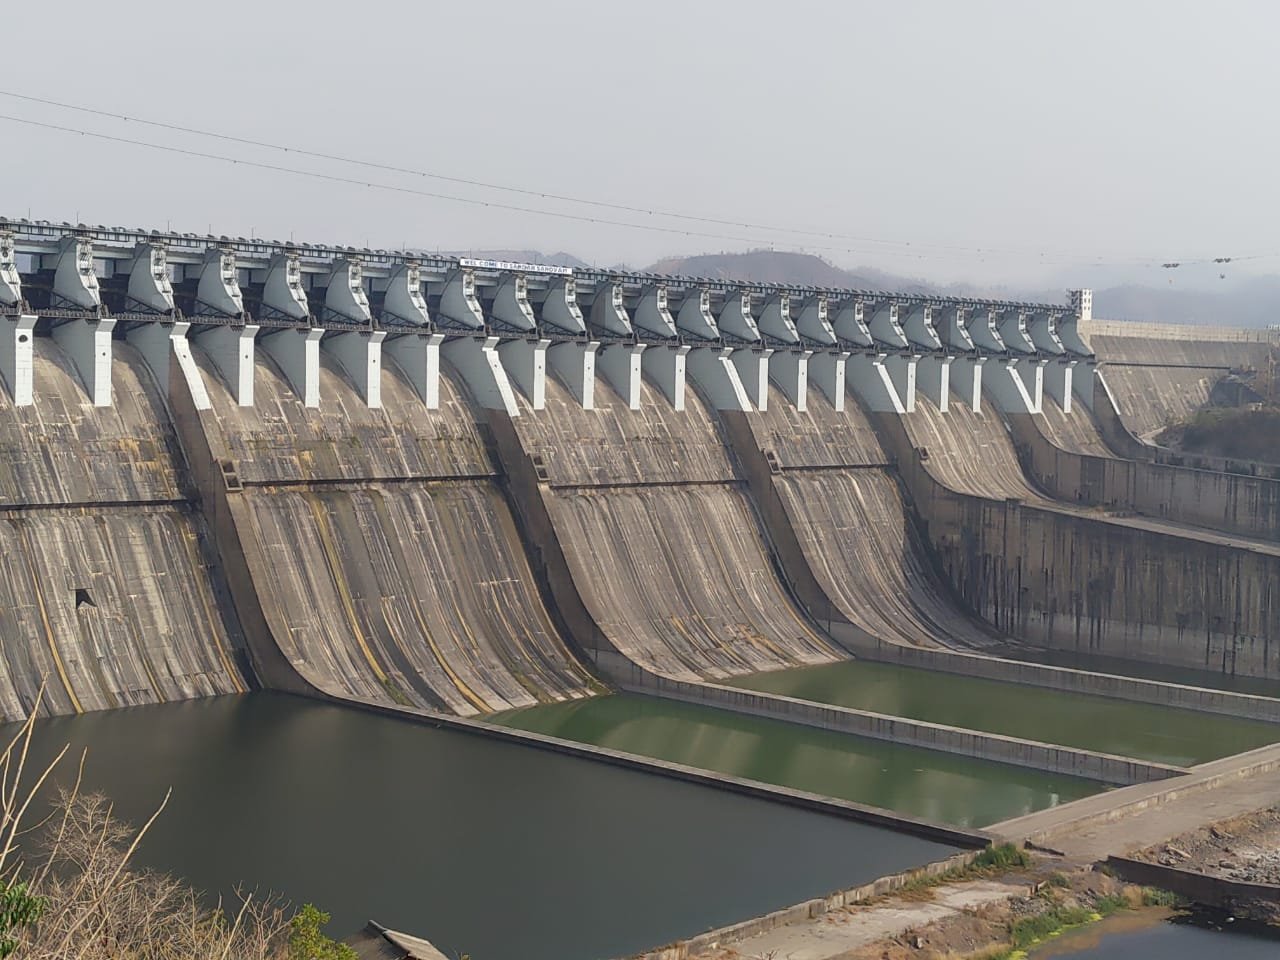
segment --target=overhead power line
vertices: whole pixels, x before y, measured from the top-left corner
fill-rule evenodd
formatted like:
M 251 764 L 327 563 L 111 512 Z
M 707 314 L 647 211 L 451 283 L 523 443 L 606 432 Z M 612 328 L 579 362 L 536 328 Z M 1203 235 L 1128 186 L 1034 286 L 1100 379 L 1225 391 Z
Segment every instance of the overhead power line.
M 688 214 L 648 207 L 573 196 L 448 175 L 355 158 L 135 116 L 0 89 L 0 96 L 130 123 L 304 157 L 542 199 L 692 223 L 871 244 L 900 249 L 868 250 L 845 246 L 804 243 L 803 247 L 827 252 L 899 257 L 920 260 L 1004 256 L 1032 257 L 1047 265 L 1118 265 L 1166 267 L 1251 260 L 1280 256 L 1280 252 L 1231 257 L 1183 258 L 1175 262 L 1146 259 L 1117 259 L 1025 249 L 980 248 L 875 238 Z M 774 238 L 752 237 L 579 214 L 413 188 L 129 138 L 15 116 L 0 114 L 0 120 L 155 150 L 338 183 L 565 220 L 677 235 L 773 246 Z M 921 250 L 941 251 L 930 256 Z

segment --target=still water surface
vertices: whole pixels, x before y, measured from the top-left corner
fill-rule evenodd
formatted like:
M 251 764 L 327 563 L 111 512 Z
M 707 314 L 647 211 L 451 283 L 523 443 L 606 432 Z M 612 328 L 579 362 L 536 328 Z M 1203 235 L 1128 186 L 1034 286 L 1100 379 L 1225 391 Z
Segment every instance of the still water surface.
M 173 798 L 139 851 L 140 862 L 183 876 L 201 889 L 224 893 L 242 882 L 330 910 L 333 932 L 346 936 L 370 919 L 432 939 L 449 957 L 465 952 L 485 960 L 588 960 L 625 954 L 946 856 L 951 848 L 868 826 L 638 772 L 278 694 L 257 694 L 49 719 L 38 724 L 35 757 L 49 757 L 64 743 L 89 750 L 85 783 L 114 799 L 119 815 L 140 824 L 172 786 Z
M 1028 960 L 1137 960 L 1272 960 L 1280 956 L 1280 932 L 1265 927 L 1215 922 L 1205 917 L 1184 916 L 1151 925 L 1122 912 L 1099 923 L 1073 930 L 1029 953 Z
M 877 662 L 859 660 L 759 674 L 730 681 L 731 685 L 803 699 L 912 718 L 1181 766 L 1188 766 L 1280 741 L 1280 726 L 1247 720 L 949 674 Z
M 621 694 L 509 712 L 493 719 L 509 726 L 891 809 L 926 819 L 965 826 L 983 826 L 1101 791 L 1101 784 L 1007 765 L 868 739 L 657 698 Z

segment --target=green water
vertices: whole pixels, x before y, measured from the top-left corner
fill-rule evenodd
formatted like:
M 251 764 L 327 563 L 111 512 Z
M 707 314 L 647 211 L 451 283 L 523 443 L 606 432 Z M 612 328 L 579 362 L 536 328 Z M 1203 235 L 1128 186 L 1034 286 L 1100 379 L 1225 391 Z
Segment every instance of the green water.
M 854 661 L 754 675 L 730 681 L 731 685 L 803 699 L 1182 766 L 1196 764 L 1280 741 L 1280 726 L 1208 714 L 867 661 Z
M 38 723 L 32 748 L 32 770 L 70 743 L 60 780 L 73 781 L 81 749 L 88 751 L 83 788 L 110 796 L 118 816 L 140 824 L 171 789 L 171 800 L 137 852 L 136 864 L 176 873 L 203 891 L 230 896 L 238 884 L 321 906 L 333 915 L 331 931 L 344 937 L 370 920 L 431 939 L 449 958 L 467 953 L 479 960 L 597 960 L 631 953 L 947 856 L 955 848 L 857 822 L 601 763 L 277 694 L 257 693 L 48 719 Z
M 736 713 L 655 698 L 623 694 L 505 713 L 492 718 L 496 723 L 880 807 L 939 822 L 981 827 L 1095 793 L 1104 788 L 1092 782 L 986 761 L 866 739 Z

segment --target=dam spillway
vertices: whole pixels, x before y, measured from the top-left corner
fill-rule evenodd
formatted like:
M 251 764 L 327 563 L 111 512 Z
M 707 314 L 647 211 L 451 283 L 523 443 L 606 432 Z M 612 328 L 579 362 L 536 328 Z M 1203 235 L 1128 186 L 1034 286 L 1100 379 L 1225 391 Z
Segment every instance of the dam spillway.
M 239 406 L 209 361 L 196 352 L 212 401 L 212 415 L 203 418 L 215 459 L 234 461 L 247 510 L 235 518 L 261 545 L 265 562 L 257 589 L 270 611 L 273 633 L 308 680 L 333 693 L 403 702 L 466 716 L 590 693 L 592 681 L 563 643 L 538 593 L 472 411 L 447 372 L 440 377 L 440 408 L 427 412 L 392 361 L 383 380 L 381 409 L 370 409 L 329 356 L 320 359 L 320 389 L 328 402 L 320 413 L 306 410 L 280 370 L 267 358 L 254 366 L 254 407 Z
M 0 636 L 4 636 L 0 707 L 6 720 L 24 717 L 33 707 L 43 679 L 48 678 L 44 703 L 51 712 L 77 712 L 245 691 L 253 684 L 241 634 L 211 553 L 204 522 L 181 475 L 181 456 L 154 380 L 135 352 L 123 344 L 111 371 L 119 403 L 108 408 L 87 407 L 70 358 L 53 338 L 35 337 L 32 375 L 41 388 L 41 405 L 16 408 L 8 397 L 0 398 L 0 565 Z
M 710 755 L 682 767 L 644 762 L 645 724 L 624 722 L 637 753 L 590 749 L 590 736 L 534 737 L 472 717 L 602 717 L 632 697 L 592 699 L 614 689 L 653 696 L 686 732 L 696 730 L 695 708 L 827 739 L 833 754 L 929 748 L 928 763 L 979 779 L 1043 776 L 1127 785 L 1185 775 L 1176 765 L 746 689 L 764 671 L 845 666 L 855 656 L 1031 685 L 1040 698 L 1064 690 L 1277 723 L 1280 707 L 1268 698 L 1003 659 L 992 654 L 1038 648 L 1260 678 L 1275 678 L 1280 545 L 1263 542 L 1268 492 L 1235 498 L 1234 522 L 1257 538 L 1204 529 L 1205 505 L 1186 495 L 1159 517 L 1128 516 L 1095 501 L 1117 496 L 1099 477 L 1131 476 L 1130 505 L 1180 469 L 1139 448 L 1090 345 L 1082 303 L 1028 304 L 741 283 L 465 259 L 22 223 L 0 231 L 0 377 L 8 406 L 3 584 L 7 717 L 23 713 L 44 675 L 57 678 L 43 709 L 60 714 L 268 687 L 618 765 L 797 804 L 824 803 L 724 777 Z M 831 803 L 831 813 L 891 822 L 894 815 Z M 883 802 L 919 810 L 919 795 Z M 1247 490 L 1223 469 L 1217 482 Z

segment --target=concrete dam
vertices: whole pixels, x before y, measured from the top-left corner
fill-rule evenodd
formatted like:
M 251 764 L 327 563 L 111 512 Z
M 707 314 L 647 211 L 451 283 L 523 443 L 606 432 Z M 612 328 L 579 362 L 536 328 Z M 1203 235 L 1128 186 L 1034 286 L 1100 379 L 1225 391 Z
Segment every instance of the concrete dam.
M 1280 702 L 1237 685 L 1280 680 L 1280 480 L 1267 465 L 1192 460 L 1153 441 L 1158 428 L 1207 404 L 1219 380 L 1272 363 L 1275 335 L 1204 331 L 1189 339 L 1092 319 L 1088 290 L 1052 305 L 797 287 L 5 220 L 0 223 L 0 507 L 5 550 L 0 565 L 0 709 L 9 721 L 26 714 L 44 683 L 43 712 L 61 715 L 273 689 L 812 808 L 954 846 L 984 843 L 970 821 L 949 826 L 736 775 L 489 722 L 512 711 L 569 708 L 623 691 L 830 733 L 870 740 L 1067 779 L 1035 793 L 1050 798 L 1189 776 L 1189 750 L 1170 760 L 967 727 L 957 718 L 916 719 L 747 688 L 754 675 L 866 660 L 1131 705 L 1249 723 L 1239 743 L 1268 742 Z M 1170 684 L 1154 668 L 1185 672 Z

